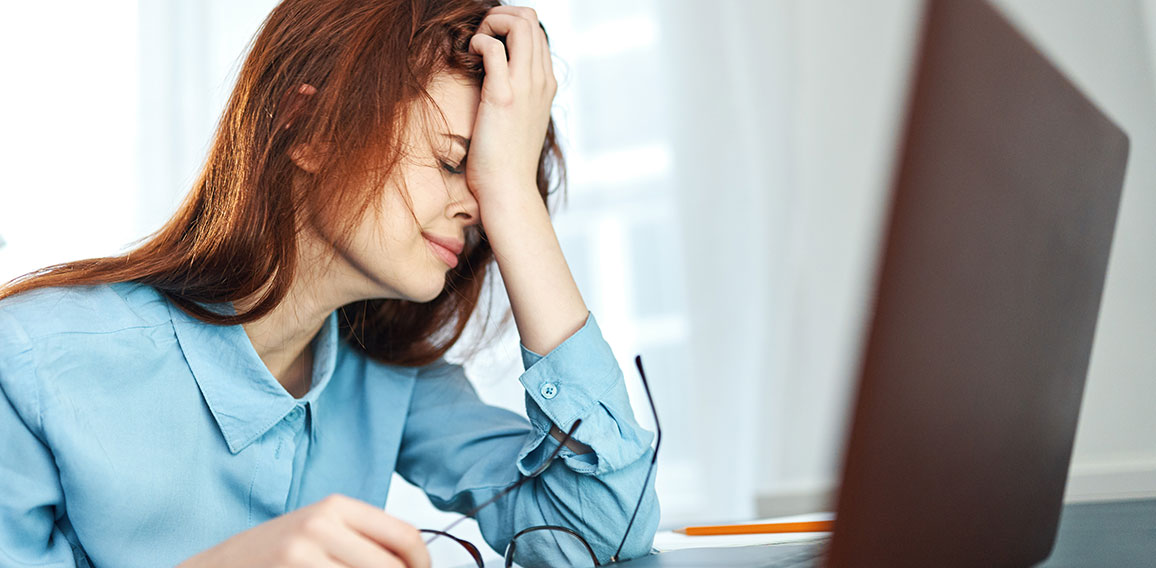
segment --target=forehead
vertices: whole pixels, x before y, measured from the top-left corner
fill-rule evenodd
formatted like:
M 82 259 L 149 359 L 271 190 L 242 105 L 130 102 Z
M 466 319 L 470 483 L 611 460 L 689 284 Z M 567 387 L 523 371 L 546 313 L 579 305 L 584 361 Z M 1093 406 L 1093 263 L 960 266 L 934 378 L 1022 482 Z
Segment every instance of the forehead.
M 474 122 L 480 101 L 480 88 L 470 81 L 445 72 L 432 78 L 427 90 L 434 102 L 444 115 L 449 130 L 446 134 L 456 134 L 468 139 L 472 136 Z M 438 122 L 440 118 L 436 109 L 430 109 L 431 126 L 438 131 L 443 126 Z

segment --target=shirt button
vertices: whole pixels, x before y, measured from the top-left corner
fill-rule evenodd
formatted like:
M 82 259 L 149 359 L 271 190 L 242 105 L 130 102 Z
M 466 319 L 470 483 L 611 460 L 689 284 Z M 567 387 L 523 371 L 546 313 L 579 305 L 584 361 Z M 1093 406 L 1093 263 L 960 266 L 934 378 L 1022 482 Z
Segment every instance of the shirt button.
M 293 408 L 288 415 L 288 419 L 291 421 L 295 421 L 299 419 L 303 413 L 303 409 L 299 406 Z
M 555 398 L 558 392 L 558 387 L 553 383 L 547 382 L 542 385 L 540 391 L 541 395 L 546 399 L 551 399 Z

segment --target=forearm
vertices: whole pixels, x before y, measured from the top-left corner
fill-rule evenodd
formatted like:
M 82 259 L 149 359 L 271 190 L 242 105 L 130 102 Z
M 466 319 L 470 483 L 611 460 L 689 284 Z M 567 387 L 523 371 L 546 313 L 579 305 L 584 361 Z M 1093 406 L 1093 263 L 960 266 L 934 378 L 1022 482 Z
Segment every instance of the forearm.
M 592 453 L 594 450 L 587 445 L 572 439 L 566 439 L 566 433 L 561 430 L 556 426 L 551 427 L 550 435 L 559 442 L 565 441 L 565 446 L 578 455 Z
M 583 475 L 563 467 L 552 467 L 537 478 L 519 488 L 518 494 L 505 505 L 512 510 L 513 526 L 559 525 L 571 528 L 583 536 L 593 548 L 601 562 L 609 559 L 625 536 L 630 519 L 637 504 L 638 515 L 626 541 L 621 557 L 625 559 L 643 556 L 650 551 L 659 521 L 660 511 L 653 478 L 646 480 L 652 450 L 648 450 L 635 462 L 616 471 L 598 476 Z M 493 510 L 495 520 L 512 512 Z M 544 562 L 537 565 L 565 566 L 562 562 Z M 478 523 L 490 519 L 483 519 L 484 509 Z
M 494 504 L 476 513 L 486 539 L 500 552 L 516 531 L 535 525 L 554 524 L 569 527 L 588 537 L 603 560 L 616 548 L 641 493 L 651 459 L 653 435 L 641 427 L 634 418 L 621 370 L 591 314 L 582 328 L 542 358 L 527 358 L 527 370 L 518 378 L 527 391 L 526 417 L 481 403 L 460 365 L 441 365 L 418 373 L 396 471 L 427 492 L 434 504 L 444 510 L 469 511 L 521 476 L 544 469 L 541 477 L 530 481 Z M 652 479 L 623 555 L 628 557 L 647 553 L 658 521 L 658 505 Z M 557 430 L 568 431 L 576 420 L 582 420 L 573 437 L 591 449 L 586 455 L 562 449 L 552 466 L 548 461 L 557 447 Z M 546 392 L 545 384 L 555 384 L 558 388 Z M 448 430 L 447 416 L 454 417 Z
M 564 257 L 546 208 L 535 190 L 517 192 L 526 197 L 483 210 L 487 237 L 493 249 L 507 292 L 522 344 L 529 350 L 542 354 L 548 353 L 581 328 L 587 317 L 588 311 Z

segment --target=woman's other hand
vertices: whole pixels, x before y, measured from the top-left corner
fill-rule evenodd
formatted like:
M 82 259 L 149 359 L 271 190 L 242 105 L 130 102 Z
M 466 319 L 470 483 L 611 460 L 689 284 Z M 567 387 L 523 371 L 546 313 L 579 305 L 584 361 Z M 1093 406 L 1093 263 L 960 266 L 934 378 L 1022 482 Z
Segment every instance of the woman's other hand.
M 501 211 L 520 200 L 533 199 L 541 202 L 536 183 L 538 165 L 550 116 L 551 105 L 557 86 L 546 36 L 534 10 L 526 7 L 502 6 L 490 9 L 470 43 L 470 52 L 482 55 L 485 74 L 466 169 L 467 182 L 477 198 L 484 221 L 488 210 Z M 504 37 L 504 45 L 497 37 Z
M 360 567 L 429 568 L 430 561 L 427 549 L 417 529 L 364 502 L 340 495 L 333 495 L 319 502 L 263 523 L 189 559 L 179 566 L 183 568 L 242 566 L 311 567 Z

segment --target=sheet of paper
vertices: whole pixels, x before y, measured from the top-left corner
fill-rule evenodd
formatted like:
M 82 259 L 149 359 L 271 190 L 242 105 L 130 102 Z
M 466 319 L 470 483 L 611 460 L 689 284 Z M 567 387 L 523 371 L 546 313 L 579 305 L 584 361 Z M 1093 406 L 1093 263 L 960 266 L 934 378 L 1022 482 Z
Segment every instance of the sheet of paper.
M 831 535 L 827 532 L 733 535 L 701 536 L 689 536 L 668 531 L 661 531 L 655 535 L 654 548 L 661 552 L 688 548 L 745 546 L 804 542 L 824 540 Z M 752 523 L 798 522 L 833 520 L 835 514 L 824 512 L 748 521 Z

